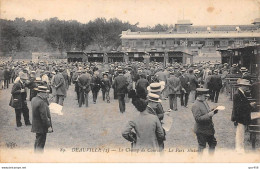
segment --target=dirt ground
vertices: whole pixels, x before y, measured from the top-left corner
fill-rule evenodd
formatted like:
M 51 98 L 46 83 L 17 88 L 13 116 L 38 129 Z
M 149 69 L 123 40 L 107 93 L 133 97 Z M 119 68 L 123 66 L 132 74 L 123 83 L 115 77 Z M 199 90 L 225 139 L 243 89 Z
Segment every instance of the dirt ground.
M 97 104 L 93 104 L 92 99 L 92 95 L 89 96 L 89 108 L 83 107 L 79 108 L 76 99 L 76 94 L 74 91 L 74 86 L 70 86 L 67 97 L 65 100 L 63 109 L 64 115 L 60 116 L 52 113 L 52 121 L 54 132 L 47 135 L 46 148 L 59 151 L 62 148 L 91 147 L 95 148 L 98 147 L 130 147 L 130 143 L 121 136 L 121 133 L 128 120 L 138 115 L 138 113 L 130 102 L 126 104 L 126 111 L 123 115 L 119 112 L 118 101 L 113 99 L 113 91 L 110 91 L 111 103 L 107 103 L 102 100 L 100 91 L 98 97 Z M 14 109 L 9 106 L 10 97 L 11 97 L 10 91 L 12 86 L 12 83 L 9 88 L 10 89 L 0 90 L 0 146 L 6 148 L 10 143 L 14 143 L 15 148 L 22 149 L 22 148 L 34 150 L 33 149 L 35 134 L 31 132 L 31 126 L 25 126 L 22 118 L 23 127 L 17 128 L 16 126 Z M 195 134 L 193 133 L 194 119 L 191 110 L 191 103 L 189 103 L 188 108 L 181 107 L 178 98 L 178 111 L 170 113 L 173 119 L 173 124 L 171 130 L 167 134 L 165 144 L 166 149 L 171 148 L 188 148 L 197 149 L 197 142 Z M 226 107 L 225 111 L 220 111 L 213 119 L 216 132 L 215 136 L 218 143 L 215 151 L 224 150 L 232 150 L 235 146 L 235 128 L 232 122 L 230 121 L 232 109 L 232 101 L 224 94 L 220 94 L 219 103 L 208 103 L 212 108 L 218 105 L 222 105 Z M 169 109 L 168 100 L 164 100 L 162 103 L 165 111 Z M 32 117 L 31 106 L 31 102 L 28 100 L 28 106 L 30 110 L 30 120 Z M 246 148 L 247 150 L 251 151 L 251 147 L 247 141 Z M 250 136 L 246 135 L 246 139 L 248 140 Z

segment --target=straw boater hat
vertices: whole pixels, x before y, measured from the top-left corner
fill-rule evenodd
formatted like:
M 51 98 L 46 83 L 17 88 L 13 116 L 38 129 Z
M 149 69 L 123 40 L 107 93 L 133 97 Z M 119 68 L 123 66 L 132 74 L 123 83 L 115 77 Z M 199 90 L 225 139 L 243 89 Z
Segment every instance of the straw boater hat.
M 40 92 L 49 93 L 50 92 L 46 86 L 39 86 L 36 88 L 33 89 L 37 91 Z
M 159 92 L 163 90 L 164 89 L 164 85 L 163 87 L 162 83 L 151 83 L 147 88 L 148 91 L 153 92 Z
M 149 93 L 148 96 L 148 100 L 154 102 L 158 102 L 156 103 L 161 102 L 160 97 L 159 95 L 153 93 Z
M 247 72 L 249 70 L 245 67 L 241 67 L 240 70 L 242 72 Z
M 237 84 L 243 86 L 251 86 L 250 81 L 246 79 L 241 79 L 241 78 L 237 80 Z

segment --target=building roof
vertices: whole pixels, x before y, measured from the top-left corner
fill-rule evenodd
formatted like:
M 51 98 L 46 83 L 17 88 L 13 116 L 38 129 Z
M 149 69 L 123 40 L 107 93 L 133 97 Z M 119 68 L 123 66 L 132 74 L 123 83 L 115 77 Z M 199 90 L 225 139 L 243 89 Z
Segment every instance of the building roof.
M 177 25 L 192 25 L 191 21 L 189 20 L 178 20 L 176 24 Z
M 256 18 L 252 24 L 257 24 L 258 23 L 259 25 L 260 21 L 260 18 Z
M 223 38 L 256 38 L 260 37 L 260 31 L 243 32 L 239 32 L 233 31 L 235 32 L 217 32 L 219 33 L 213 32 L 209 32 L 191 33 L 176 33 L 158 32 L 159 33 L 153 32 L 141 32 L 143 33 L 130 32 L 121 35 L 121 39 L 161 39 L 180 38 Z

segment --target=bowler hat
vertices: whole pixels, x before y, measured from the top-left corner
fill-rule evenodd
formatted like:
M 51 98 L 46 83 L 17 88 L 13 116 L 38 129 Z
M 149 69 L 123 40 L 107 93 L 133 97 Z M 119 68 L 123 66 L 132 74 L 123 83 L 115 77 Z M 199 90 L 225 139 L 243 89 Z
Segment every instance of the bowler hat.
M 196 90 L 196 94 L 199 95 L 208 94 L 209 90 L 210 89 L 201 88 L 197 88 Z

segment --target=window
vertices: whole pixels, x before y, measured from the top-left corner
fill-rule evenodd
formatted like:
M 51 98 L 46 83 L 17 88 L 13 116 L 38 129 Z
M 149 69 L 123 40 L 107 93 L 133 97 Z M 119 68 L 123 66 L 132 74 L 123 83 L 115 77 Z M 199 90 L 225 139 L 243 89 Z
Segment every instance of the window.
M 228 46 L 228 41 L 227 40 L 224 40 L 220 41 L 220 46 Z
M 141 41 L 137 41 L 136 44 L 136 46 L 143 46 L 143 42 Z
M 162 45 L 166 45 L 166 41 L 162 41 Z
M 209 46 L 214 46 L 214 41 L 206 41 L 206 44 L 204 45 Z
M 154 46 L 155 42 L 153 41 L 151 41 L 150 44 L 150 46 Z
M 129 42 L 125 42 L 125 46 L 128 47 L 129 46 Z
M 243 45 L 243 40 L 237 40 L 233 43 L 236 45 Z
M 193 41 L 193 45 L 197 45 L 200 44 L 200 41 Z

